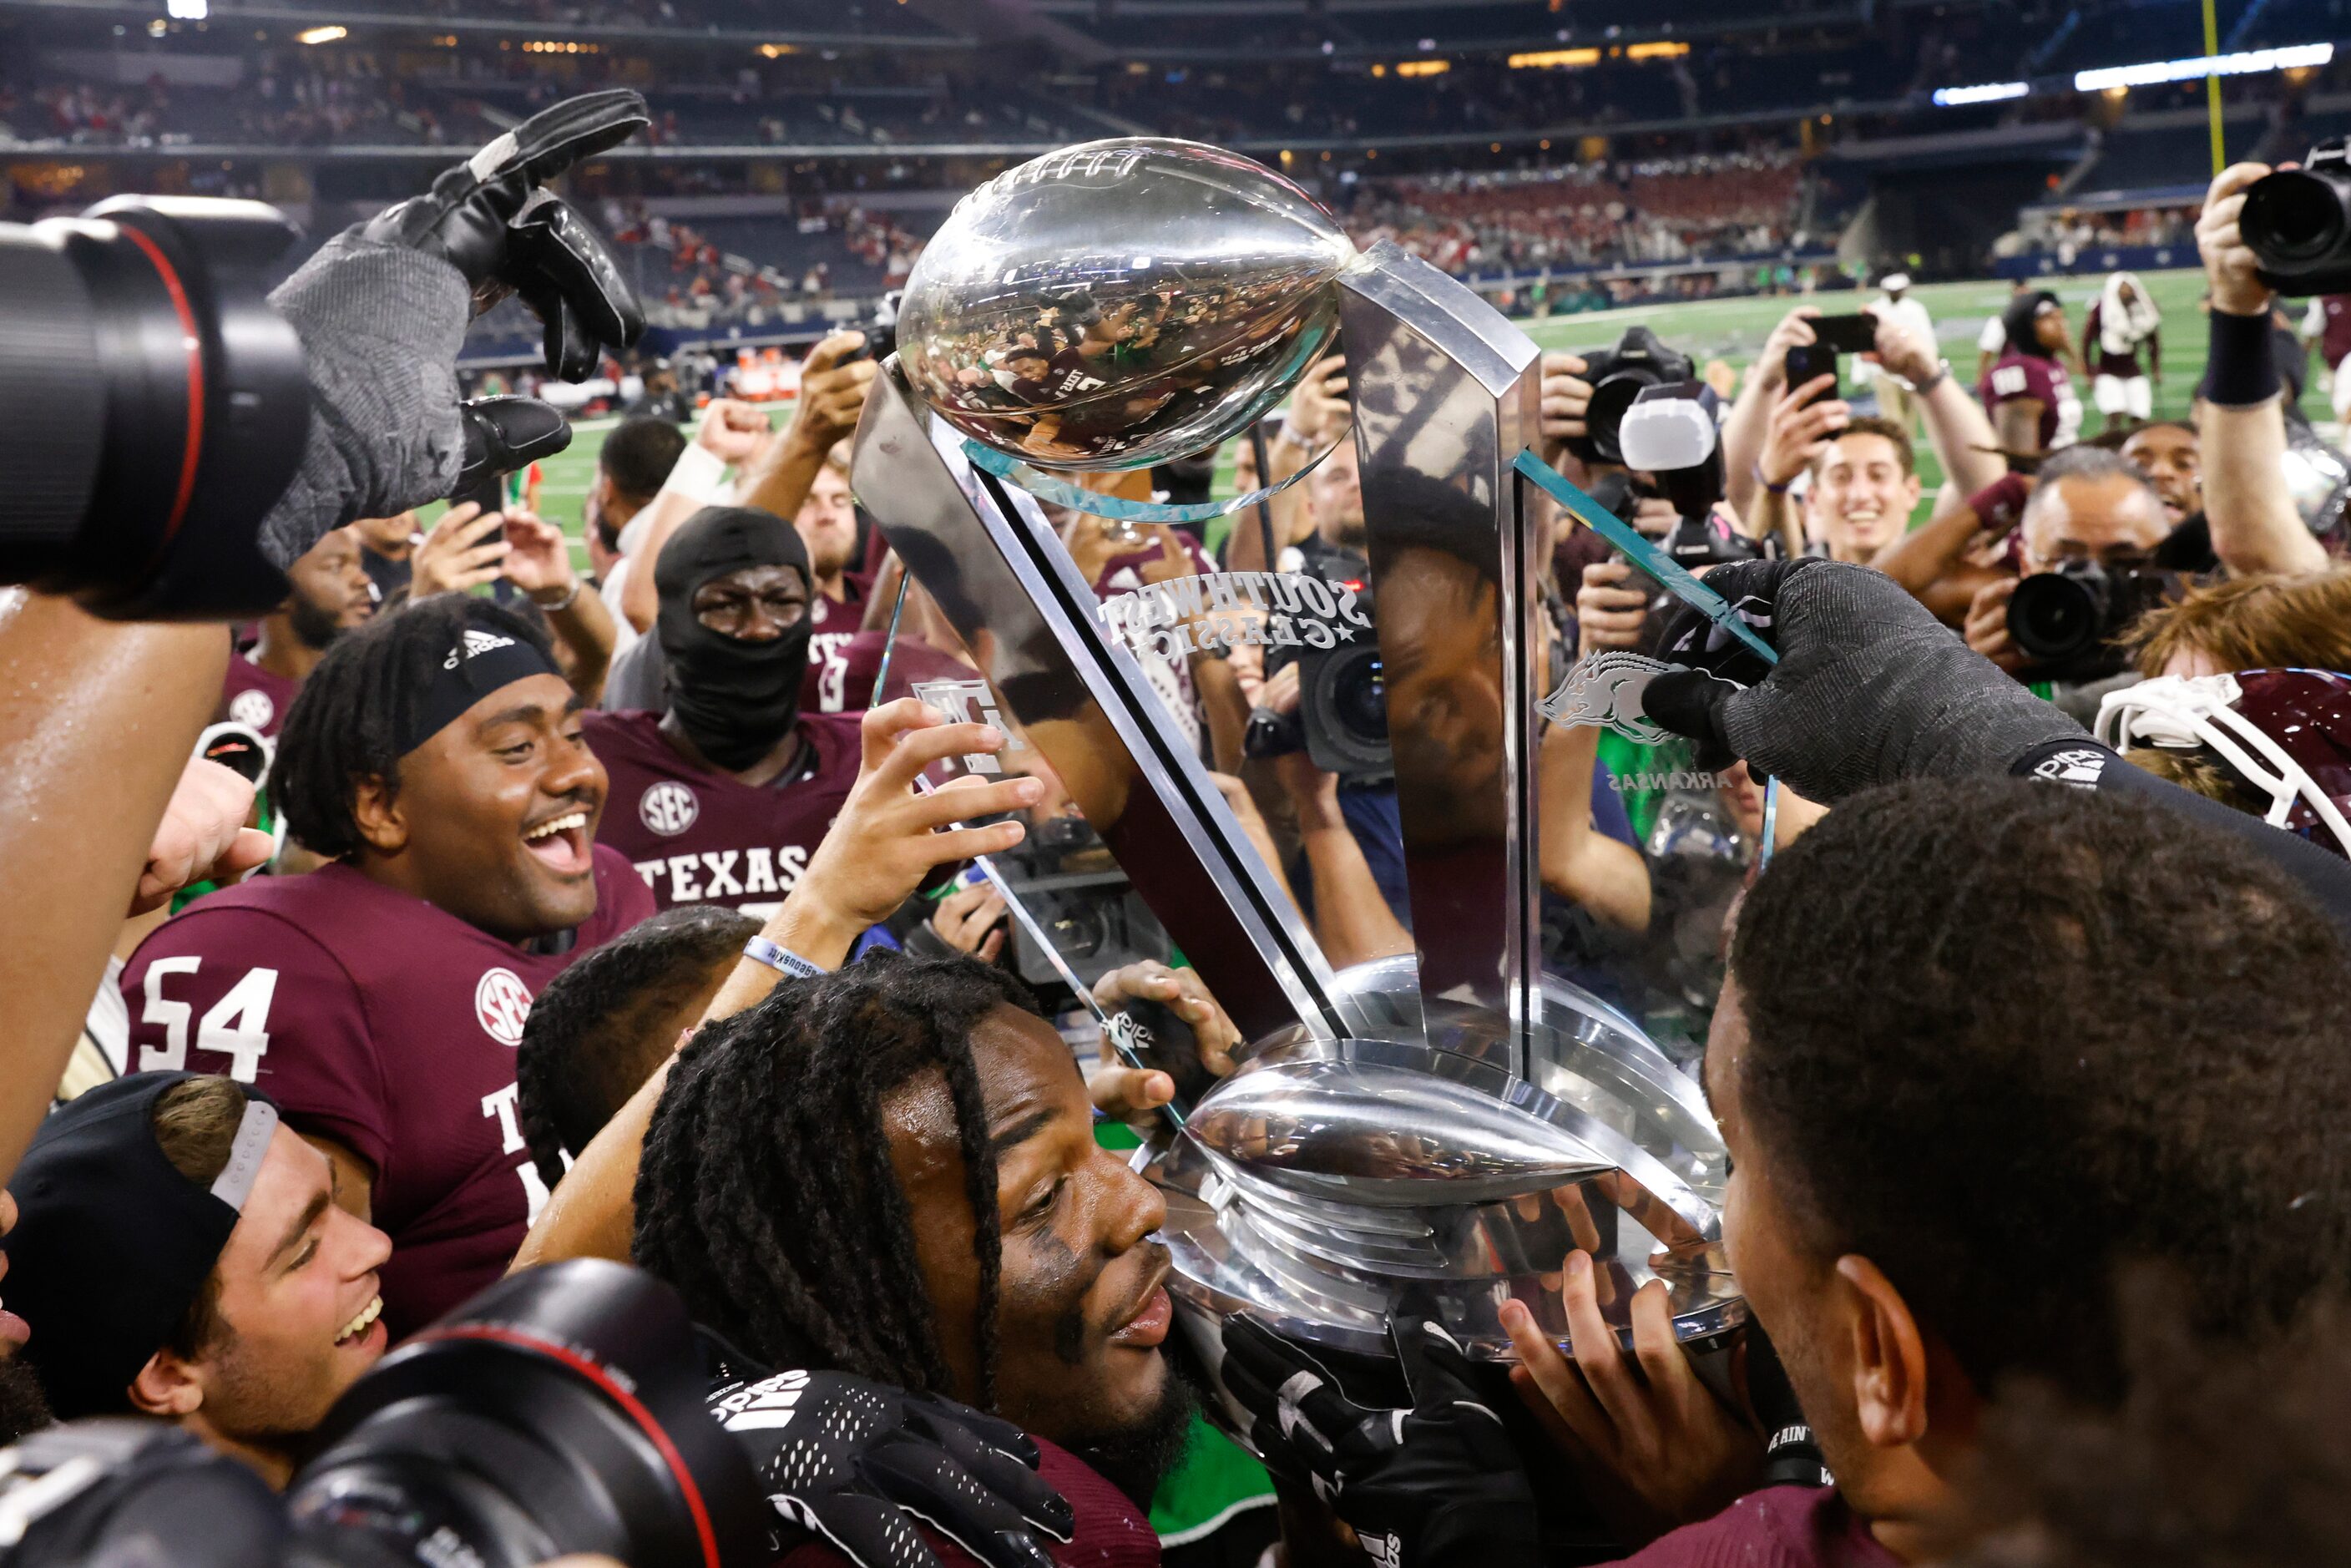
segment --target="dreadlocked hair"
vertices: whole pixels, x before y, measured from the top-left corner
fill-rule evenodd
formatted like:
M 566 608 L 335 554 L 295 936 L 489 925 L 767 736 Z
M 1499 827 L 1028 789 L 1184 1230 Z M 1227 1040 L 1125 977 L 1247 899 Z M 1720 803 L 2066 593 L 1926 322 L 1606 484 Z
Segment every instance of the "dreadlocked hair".
M 550 1190 L 562 1179 L 565 1154 L 576 1156 L 671 1054 L 679 1030 L 693 1024 L 731 970 L 761 923 L 737 911 L 705 904 L 681 906 L 661 913 L 585 955 L 549 981 L 533 1003 L 515 1057 L 518 1124 L 538 1174 Z
M 396 793 L 402 758 L 399 740 L 431 691 L 437 670 L 469 627 L 502 633 L 554 658 L 544 633 L 490 601 L 447 592 L 378 616 L 335 641 L 300 687 L 282 726 L 271 768 L 268 789 L 294 840 L 328 860 L 348 859 L 363 847 L 353 808 L 360 782 L 373 778 Z
M 910 1207 L 898 1181 L 880 1105 L 884 1094 L 931 1071 L 942 1071 L 952 1102 L 978 1268 L 976 1404 L 992 1407 L 996 1396 L 996 1323 L 1001 1260 L 996 1165 L 969 1036 L 987 1014 L 1006 1006 L 1042 1018 L 1037 1000 L 1015 977 L 966 956 L 918 961 L 883 951 L 821 978 L 781 984 L 759 1006 L 704 1028 L 676 1061 L 645 1136 L 634 1195 L 633 1261 L 679 1289 L 693 1316 L 773 1365 L 831 1367 L 918 1392 L 955 1393 L 916 1254 Z

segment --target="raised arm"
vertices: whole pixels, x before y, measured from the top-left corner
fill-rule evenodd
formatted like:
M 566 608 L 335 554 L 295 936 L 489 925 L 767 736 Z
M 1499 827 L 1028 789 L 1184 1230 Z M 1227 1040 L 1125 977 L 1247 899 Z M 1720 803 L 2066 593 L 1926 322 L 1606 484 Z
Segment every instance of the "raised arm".
M 2327 554 L 2302 521 L 2282 477 L 2286 444 L 2283 389 L 2269 342 L 2272 293 L 2256 275 L 2257 261 L 2238 229 L 2246 188 L 2270 171 L 2263 164 L 2243 163 L 2224 170 L 2212 183 L 2195 232 L 2211 290 L 2210 389 L 2199 430 L 2205 506 L 2214 551 L 2232 576 L 2262 572 L 2297 573 L 2325 569 Z

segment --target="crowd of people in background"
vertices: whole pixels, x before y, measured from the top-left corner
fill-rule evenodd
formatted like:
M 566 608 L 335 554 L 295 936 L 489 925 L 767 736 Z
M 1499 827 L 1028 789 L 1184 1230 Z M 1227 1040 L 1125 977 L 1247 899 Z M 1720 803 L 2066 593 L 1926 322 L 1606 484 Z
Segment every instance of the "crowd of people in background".
M 1350 228 L 1361 243 L 1387 236 L 1445 270 L 1462 277 L 1777 254 L 1799 243 L 1801 168 L 1795 158 L 1766 156 L 1700 157 L 1654 163 L 1599 164 L 1514 173 L 1467 174 L 1393 182 L 1354 209 Z
M 1840 376 L 1820 305 L 1791 308 L 1746 369 L 1687 366 L 1718 423 L 1719 497 L 1621 460 L 1587 354 L 1541 356 L 1533 456 L 1651 540 L 1703 541 L 1702 576 L 1778 661 L 1745 654 L 1591 529 L 1528 500 L 1530 666 L 1553 675 L 1604 653 L 1671 653 L 1643 697 L 1655 738 L 1562 721 L 1538 729 L 1540 969 L 1634 1024 L 1700 1085 L 1729 1156 L 1720 1228 L 1753 1337 L 1720 1387 L 1677 1343 L 1662 1283 L 1627 1291 L 1571 1227 L 1532 1272 L 1569 1316 L 1565 1337 L 1504 1306 L 1518 1369 L 1485 1385 L 1440 1322 L 1393 1322 L 1413 1382 L 1377 1407 L 1264 1324 L 1225 1329 L 1220 1378 L 1263 1465 L 1207 1424 L 1168 1294 L 1167 1199 L 1130 1156 L 1177 1085 L 1119 1058 L 1101 1021 L 1144 1003 L 1187 1025 L 1210 1082 L 1249 1046 L 1198 971 L 1170 949 L 1056 977 L 1010 904 L 1018 855 L 1049 852 L 1117 871 L 1082 803 L 1104 791 L 1019 738 L 1045 676 L 878 507 L 922 474 L 1058 558 L 1084 613 L 1164 594 L 1181 629 L 1132 648 L 1170 751 L 1201 767 L 1277 898 L 1337 971 L 1418 951 L 1405 801 L 1395 768 L 1332 768 L 1301 734 L 1307 681 L 1235 572 L 1442 622 L 1458 560 L 1382 582 L 1346 352 L 1327 354 L 1231 452 L 1259 503 L 1217 527 L 1123 518 L 983 479 L 944 420 L 889 463 L 852 456 L 882 371 L 863 330 L 830 331 L 799 361 L 791 417 L 646 373 L 597 452 L 580 565 L 521 475 L 433 518 L 338 495 L 287 560 L 288 596 L 253 626 L 108 623 L 40 593 L 0 614 L 5 668 L 74 719 L 46 729 L 6 711 L 0 868 L 44 915 L 5 958 L 28 1022 L 82 1019 L 69 1071 L 9 1103 L 0 1427 L 131 1414 L 172 1423 L 282 1489 L 333 1404 L 396 1343 L 514 1270 L 608 1258 L 661 1279 L 734 1355 L 798 1383 L 720 1382 L 713 1412 L 737 1434 L 763 1428 L 780 1544 L 872 1568 L 895 1561 L 798 1505 L 819 1440 L 892 1423 L 1026 1497 L 1015 1559 L 1079 1568 L 1364 1559 L 1387 1568 L 1563 1562 L 1545 1510 L 1577 1508 L 1582 1555 L 1652 1567 L 2342 1561 L 2351 1458 L 2326 1407 L 2246 1389 L 2340 1389 L 2350 1264 L 2351 598 L 2341 499 L 2287 483 L 2312 452 L 2275 299 L 2236 226 L 2252 164 L 2213 181 L 2194 233 L 2208 280 L 2210 358 L 2186 419 L 2154 418 L 2162 318 L 2138 277 L 2109 277 L 2079 332 L 2053 293 L 2022 285 L 1956 368 L 1906 275 L 1882 276 Z M 1397 188 L 1388 227 L 1457 267 L 1789 238 L 1797 171 L 1762 159 Z M 1146 353 L 1186 302 L 1155 319 L 1039 319 L 1012 353 L 950 365 L 1051 445 L 1042 389 Z M 1802 1477 L 1768 1473 L 1763 1368 L 1775 1361 L 1819 1455 Z M 1144 503 L 1200 486 L 1216 453 L 1081 486 Z M 1399 746 L 1446 731 L 1460 686 L 1402 706 Z M 892 269 L 914 236 L 851 212 L 851 241 Z M 663 232 L 696 288 L 717 247 L 674 222 Z M 799 1400 L 824 1422 L 804 1448 L 775 1437 Z M 334 419 L 325 441 L 427 444 Z

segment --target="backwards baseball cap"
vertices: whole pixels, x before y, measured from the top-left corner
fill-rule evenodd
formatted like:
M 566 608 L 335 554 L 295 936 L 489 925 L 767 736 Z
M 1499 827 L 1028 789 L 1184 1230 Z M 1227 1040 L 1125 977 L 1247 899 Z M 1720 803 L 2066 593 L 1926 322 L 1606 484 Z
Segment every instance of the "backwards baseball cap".
M 0 1244 L 8 1258 L 6 1301 L 33 1330 L 21 1355 L 36 1368 L 53 1412 L 62 1420 L 128 1410 L 127 1387 L 155 1352 L 168 1343 L 214 1268 L 250 1193 L 279 1117 L 273 1103 L 245 1084 L 246 1108 L 225 1166 L 208 1190 L 189 1180 L 167 1159 L 153 1134 L 154 1108 L 165 1092 L 201 1075 L 177 1071 L 136 1073 L 94 1088 L 50 1115 L 7 1185 L 18 1204 L 18 1222 Z
M 1880 281 L 1880 287 L 1888 292 L 1899 292 L 1908 289 L 1912 285 L 1912 280 L 1907 272 L 1895 272 L 1885 275 Z

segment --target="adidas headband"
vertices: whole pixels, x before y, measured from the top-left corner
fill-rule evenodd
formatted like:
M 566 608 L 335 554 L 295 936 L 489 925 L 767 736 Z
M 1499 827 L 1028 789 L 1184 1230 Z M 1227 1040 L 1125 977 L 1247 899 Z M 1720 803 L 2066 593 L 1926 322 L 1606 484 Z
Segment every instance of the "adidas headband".
M 538 674 L 561 674 L 551 660 L 534 642 L 489 626 L 468 623 L 436 669 L 423 697 L 395 740 L 399 755 L 405 757 L 459 718 L 478 701 L 505 685 Z

